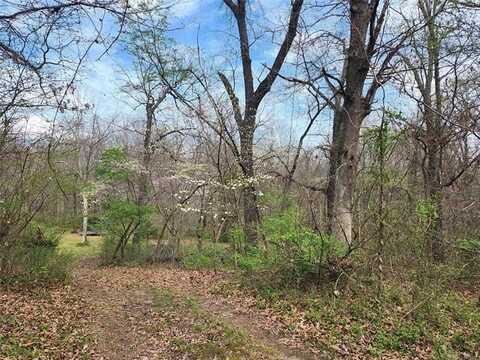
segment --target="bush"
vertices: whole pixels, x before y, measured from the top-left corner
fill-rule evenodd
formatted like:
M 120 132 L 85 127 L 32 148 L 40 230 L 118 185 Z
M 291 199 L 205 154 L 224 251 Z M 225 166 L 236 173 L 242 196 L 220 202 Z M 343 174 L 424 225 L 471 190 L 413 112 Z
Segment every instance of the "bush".
M 330 258 L 342 255 L 345 251 L 345 245 L 332 237 L 314 232 L 301 222 L 302 215 L 296 208 L 291 208 L 283 212 L 269 217 L 264 220 L 262 231 L 269 244 L 269 251 L 272 264 L 276 264 L 284 275 L 298 282 L 321 275 L 322 270 L 327 269 L 327 263 Z
M 127 253 L 130 260 L 134 257 L 144 253 L 142 243 L 146 236 L 152 232 L 152 228 L 150 222 L 151 209 L 145 206 L 140 206 L 136 203 L 128 200 L 108 199 L 104 205 L 105 210 L 102 219 L 102 229 L 106 232 L 105 239 L 103 246 L 103 255 L 106 260 L 118 260 L 122 261 L 127 259 Z M 135 238 L 135 245 L 130 240 Z
M 480 239 L 462 239 L 457 242 L 457 247 L 464 253 L 466 257 L 473 258 L 480 258 Z
M 50 226 L 39 222 L 32 221 L 27 227 L 24 232 L 23 239 L 23 245 L 30 248 L 39 247 L 55 248 L 58 244 L 61 238 L 63 233 L 61 229 L 57 227 Z
M 61 238 L 61 232 L 59 228 L 53 227 L 37 222 L 33 222 L 25 229 L 20 241 L 6 251 L 2 256 L 2 283 L 29 283 L 64 282 L 70 277 L 73 261 L 71 256 L 58 253 L 56 248 Z
M 193 269 L 200 269 L 202 268 L 213 269 L 217 268 L 221 265 L 225 265 L 227 260 L 227 255 L 224 247 L 220 244 L 206 243 L 200 251 L 197 247 L 192 247 L 190 251 L 182 258 L 182 263 L 186 268 Z
M 258 248 L 249 248 L 245 253 L 239 254 L 235 254 L 235 266 L 243 270 L 248 272 L 252 272 L 267 268 L 269 268 L 269 260 L 267 256 L 267 253 L 262 251 Z
M 69 255 L 59 253 L 54 249 L 42 247 L 34 247 L 32 248 L 27 248 L 23 253 L 18 264 L 23 267 L 23 271 L 13 278 L 17 281 L 32 283 L 30 282 L 49 282 L 64 282 L 68 280 L 70 276 L 73 264 L 73 258 Z
M 346 245 L 332 237 L 316 233 L 302 222 L 303 214 L 294 206 L 286 210 L 269 216 L 264 219 L 260 229 L 261 233 L 265 239 L 264 246 L 250 247 L 246 246 L 246 237 L 241 227 L 234 227 L 229 231 L 227 239 L 231 249 L 221 247 L 217 244 L 206 243 L 202 250 L 194 249 L 183 258 L 182 263 L 189 268 L 199 268 L 232 267 L 250 273 L 259 273 L 263 275 L 272 274 L 272 279 L 288 284 L 294 283 L 298 284 L 321 278 L 323 274 L 331 275 L 332 261 L 345 254 Z
M 282 280 L 288 283 L 294 282 L 298 284 L 314 278 L 318 279 L 324 269 L 328 268 L 329 259 L 345 254 L 345 245 L 332 237 L 316 233 L 302 223 L 302 213 L 293 206 L 286 210 L 272 215 L 264 219 L 260 230 L 265 239 L 265 250 L 259 247 L 245 248 L 245 235 L 240 227 L 233 228 L 229 234 L 229 241 L 233 248 L 233 256 L 228 259 L 228 263 L 239 269 L 249 272 L 265 271 L 272 273 L 277 280 Z

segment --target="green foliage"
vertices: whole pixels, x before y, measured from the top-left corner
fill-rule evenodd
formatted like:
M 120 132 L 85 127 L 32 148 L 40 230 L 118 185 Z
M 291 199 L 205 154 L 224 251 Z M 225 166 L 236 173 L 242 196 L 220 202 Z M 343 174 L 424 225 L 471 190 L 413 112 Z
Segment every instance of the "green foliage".
M 345 253 L 345 245 L 332 237 L 315 233 L 302 223 L 302 213 L 293 206 L 286 210 L 269 216 L 264 219 L 260 229 L 266 241 L 266 247 L 247 247 L 245 235 L 242 228 L 238 226 L 232 228 L 227 237 L 230 247 L 226 249 L 216 244 L 206 243 L 202 250 L 194 249 L 183 258 L 183 264 L 189 268 L 210 268 L 223 267 L 239 269 L 251 274 L 269 272 L 276 281 L 299 284 L 314 279 L 319 279 L 323 274 L 323 270 L 327 268 L 327 262 L 331 257 L 340 256 Z
M 428 200 L 422 200 L 417 203 L 416 210 L 416 214 L 421 224 L 428 224 L 432 221 L 438 218 L 438 214 L 437 211 L 436 206 L 432 201 Z
M 28 247 L 49 247 L 54 248 L 58 245 L 63 233 L 62 229 L 42 223 L 35 221 L 31 221 L 24 232 L 23 239 L 23 243 Z
M 266 252 L 262 251 L 258 248 L 248 248 L 245 252 L 239 253 L 237 252 L 234 256 L 235 266 L 242 270 L 249 272 L 253 272 L 258 271 L 265 268 L 268 268 L 269 260 L 268 256 Z
M 73 264 L 72 257 L 67 254 L 60 254 L 55 248 L 42 246 L 30 246 L 28 247 L 18 247 L 12 251 L 11 255 L 14 259 L 11 264 L 10 271 L 2 276 L 0 283 L 39 283 L 64 282 L 69 280 Z
M 73 263 L 70 255 L 58 253 L 57 247 L 62 236 L 62 229 L 40 222 L 34 220 L 30 222 L 22 234 L 20 240 L 14 246 L 7 249 L 0 257 L 0 261 L 3 273 L 2 280 L 6 283 L 18 282 L 27 283 L 62 282 L 68 280 Z
M 126 251 L 132 256 L 143 257 L 144 253 L 141 244 L 147 234 L 152 233 L 150 219 L 152 212 L 150 207 L 138 205 L 137 203 L 129 200 L 117 199 L 108 199 L 104 204 L 104 210 L 101 222 L 101 226 L 105 233 L 102 252 L 105 259 L 116 259 L 119 253 L 121 260 L 124 260 Z M 135 235 L 136 246 L 128 246 L 129 242 Z
M 247 247 L 245 234 L 240 226 L 233 227 L 230 231 L 227 238 L 230 245 L 230 249 L 221 249 L 217 247 L 206 245 L 202 251 L 194 250 L 183 259 L 183 263 L 188 267 L 193 268 L 205 267 L 210 268 L 220 266 L 239 269 L 251 274 L 259 272 L 263 273 L 268 272 L 277 280 L 298 284 L 319 277 L 326 266 L 327 261 L 330 257 L 344 255 L 345 245 L 328 236 L 314 232 L 302 223 L 302 214 L 298 209 L 291 207 L 286 210 L 269 216 L 264 219 L 260 230 L 266 241 L 266 247 Z
M 67 254 L 60 254 L 56 249 L 54 251 L 40 247 L 35 247 L 26 252 L 22 261 L 26 271 L 22 274 L 21 279 L 28 282 L 65 282 L 70 278 L 73 262 L 72 257 Z
M 148 231 L 147 220 L 149 220 L 152 212 L 152 208 L 145 206 L 141 206 L 134 202 L 129 200 L 117 199 L 108 199 L 104 204 L 104 211 L 101 220 L 101 225 L 109 234 L 118 236 L 123 233 L 124 229 L 130 224 L 140 223 L 145 226 L 141 230 Z
M 122 148 L 118 147 L 114 147 L 104 151 L 100 159 L 100 161 L 96 169 L 96 175 L 101 179 L 108 182 L 120 182 L 128 180 L 129 174 L 130 174 L 129 163 L 126 152 Z
M 228 235 L 229 242 L 230 242 L 236 251 L 238 251 L 244 247 L 246 242 L 246 236 L 241 226 L 234 226 L 230 231 Z
M 234 267 L 249 272 L 257 271 L 265 267 L 265 265 L 268 261 L 267 253 L 256 247 L 246 247 L 246 237 L 243 229 L 239 226 L 235 226 L 229 231 L 228 237 L 233 253 L 230 260 L 231 260 L 229 264 Z
M 182 263 L 186 268 L 191 269 L 214 269 L 225 265 L 225 262 L 227 255 L 225 247 L 223 244 L 217 244 L 206 242 L 200 251 L 197 247 L 191 247 L 182 258 Z
M 462 239 L 458 241 L 457 242 L 457 247 L 464 252 L 467 256 L 472 257 L 479 257 L 480 255 L 480 239 Z
M 117 147 L 106 150 L 102 155 L 99 164 L 96 169 L 96 174 L 99 179 L 109 186 L 113 190 L 119 185 L 125 185 L 126 190 L 123 194 L 117 191 L 113 191 L 103 200 L 103 212 L 100 223 L 101 228 L 106 232 L 103 245 L 103 253 L 105 260 L 124 260 L 126 251 L 131 256 L 144 258 L 145 252 L 145 247 L 142 248 L 141 243 L 146 237 L 155 232 L 151 225 L 150 221 L 152 210 L 150 207 L 138 204 L 134 199 L 135 197 L 127 183 L 131 181 L 130 177 L 136 174 L 139 170 L 134 162 L 129 160 L 126 153 L 123 149 Z M 129 245 L 131 239 L 135 246 Z
M 262 228 L 263 233 L 269 243 L 269 247 L 271 262 L 279 267 L 280 272 L 292 280 L 301 281 L 309 277 L 314 276 L 318 277 L 325 266 L 328 259 L 333 256 L 338 256 L 343 254 L 345 250 L 345 245 L 330 236 L 316 233 L 306 226 L 301 223 L 302 215 L 300 211 L 293 207 L 284 211 L 266 218 L 263 223 Z

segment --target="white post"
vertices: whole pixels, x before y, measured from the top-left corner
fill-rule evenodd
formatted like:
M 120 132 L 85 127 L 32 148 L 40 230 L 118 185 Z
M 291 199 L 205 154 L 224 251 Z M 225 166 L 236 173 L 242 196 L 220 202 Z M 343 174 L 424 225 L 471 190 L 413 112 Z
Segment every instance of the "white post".
M 83 218 L 82 227 L 81 242 L 85 244 L 87 243 L 87 238 L 88 218 L 88 197 L 86 193 L 87 192 L 82 192 L 83 212 L 82 211 Z

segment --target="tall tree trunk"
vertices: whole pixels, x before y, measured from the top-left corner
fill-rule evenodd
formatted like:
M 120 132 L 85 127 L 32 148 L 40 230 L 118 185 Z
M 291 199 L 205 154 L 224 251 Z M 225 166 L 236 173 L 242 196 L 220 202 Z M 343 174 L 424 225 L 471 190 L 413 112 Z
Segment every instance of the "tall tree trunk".
M 339 165 L 339 160 L 340 150 L 339 152 L 340 139 L 339 135 L 341 123 L 343 119 L 341 106 L 342 106 L 341 100 L 337 95 L 336 104 L 336 108 L 333 121 L 332 142 L 330 149 L 328 180 L 326 195 L 326 214 L 327 232 L 331 234 L 335 234 L 335 223 L 336 225 L 335 216 L 336 193 L 337 177 L 337 173 Z
M 344 239 L 347 243 L 351 243 L 353 238 L 353 198 L 358 151 L 358 144 L 361 125 L 369 110 L 369 101 L 363 97 L 363 92 L 367 75 L 369 70 L 369 62 L 367 46 L 367 32 L 372 14 L 372 10 L 368 0 L 350 0 L 350 43 L 348 48 L 344 73 L 344 81 L 343 104 L 337 103 L 334 115 L 332 145 L 330 154 L 329 175 L 326 200 L 327 226 L 329 232 L 339 239 Z
M 336 238 L 344 240 L 350 244 L 353 238 L 353 199 L 356 170 L 358 158 L 358 146 L 360 130 L 360 126 L 365 116 L 362 110 L 361 103 L 358 101 L 351 102 L 346 99 L 342 112 L 338 117 L 338 132 L 333 142 L 329 171 L 330 177 L 327 189 L 327 213 L 329 216 L 328 223 L 329 229 Z
M 254 168 L 253 149 L 254 124 L 255 118 L 251 120 L 240 129 L 241 145 L 241 158 L 243 173 L 247 183 L 243 188 L 242 192 L 243 202 L 243 209 L 245 233 L 248 246 L 256 246 L 258 239 L 257 231 L 259 223 L 259 214 L 256 191 L 253 181 L 255 174 Z
M 150 167 L 151 163 L 152 147 L 152 135 L 154 118 L 154 114 L 153 105 L 149 102 L 146 107 L 146 118 L 144 138 L 143 149 L 143 170 L 141 175 L 139 187 L 138 204 L 142 206 L 146 205 L 148 196 L 148 192 L 149 178 L 148 174 Z
M 433 207 L 435 213 L 431 215 L 431 222 L 427 234 L 426 242 L 430 253 L 434 261 L 443 261 L 445 256 L 444 252 L 442 218 L 442 186 L 441 182 L 443 130 L 441 114 L 442 110 L 441 76 L 440 71 L 440 46 L 442 40 L 436 20 L 438 13 L 438 3 L 434 3 L 433 7 L 427 1 L 420 1 L 419 6 L 426 21 L 427 41 L 427 64 L 425 80 L 423 89 L 421 81 L 417 81 L 420 88 L 423 100 L 423 113 L 425 124 L 425 136 L 424 141 L 425 147 L 426 167 L 424 171 L 425 190 L 427 199 Z
M 205 213 L 205 188 L 202 188 L 202 194 L 200 202 L 200 211 L 196 229 L 195 234 L 196 232 L 197 242 L 197 247 L 198 251 L 202 251 L 203 249 L 203 238 L 205 234 L 204 233 L 207 223 L 207 221 Z
M 87 243 L 88 219 L 89 212 L 88 211 L 88 195 L 84 192 L 82 192 L 82 202 L 83 206 L 82 211 L 82 229 L 81 242 L 85 244 Z
M 156 106 L 155 101 L 153 97 L 149 97 L 146 107 L 146 118 L 144 138 L 143 149 L 143 170 L 140 177 L 139 182 L 139 186 L 138 197 L 137 202 L 139 207 L 147 206 L 148 200 L 149 174 L 151 162 L 152 148 L 152 135 L 154 119 L 154 111 Z M 141 239 L 139 233 L 135 232 L 132 240 L 133 244 L 138 245 Z
M 441 147 L 440 143 L 441 139 L 441 126 L 439 116 L 430 109 L 425 111 L 425 120 L 427 125 L 426 158 L 427 162 L 425 172 L 425 185 L 426 197 L 433 208 L 435 214 L 431 214 L 431 220 L 429 228 L 427 232 L 427 237 L 426 241 L 432 258 L 436 261 L 443 261 L 445 256 L 444 251 L 443 239 L 442 212 L 442 202 L 443 194 L 441 182 Z

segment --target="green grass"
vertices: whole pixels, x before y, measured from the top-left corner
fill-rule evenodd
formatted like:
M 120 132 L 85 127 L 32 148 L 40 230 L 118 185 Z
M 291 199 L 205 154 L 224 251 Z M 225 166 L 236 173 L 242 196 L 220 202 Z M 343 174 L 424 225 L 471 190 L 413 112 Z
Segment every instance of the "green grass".
M 59 243 L 57 248 L 60 254 L 68 254 L 73 256 L 78 259 L 83 258 L 94 257 L 100 255 L 103 238 L 100 236 L 92 236 L 88 237 L 88 244 L 82 244 L 80 235 L 73 233 L 65 233 L 62 237 Z

